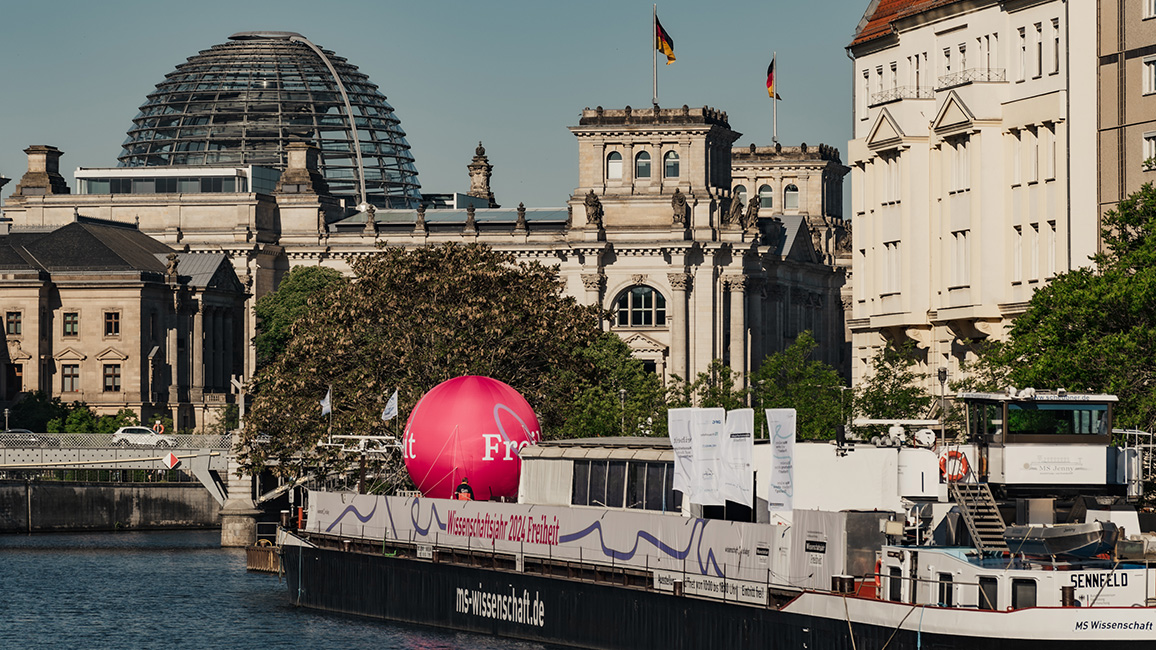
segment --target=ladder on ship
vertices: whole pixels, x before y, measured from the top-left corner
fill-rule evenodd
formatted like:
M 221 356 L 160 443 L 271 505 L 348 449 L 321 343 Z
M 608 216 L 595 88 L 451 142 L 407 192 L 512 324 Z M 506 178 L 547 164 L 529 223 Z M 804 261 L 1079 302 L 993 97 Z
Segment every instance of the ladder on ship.
M 951 498 L 959 507 L 962 517 L 974 544 L 982 553 L 1000 553 L 1009 551 L 1004 538 L 1005 525 L 988 485 L 984 483 L 971 483 L 949 482 L 948 487 Z

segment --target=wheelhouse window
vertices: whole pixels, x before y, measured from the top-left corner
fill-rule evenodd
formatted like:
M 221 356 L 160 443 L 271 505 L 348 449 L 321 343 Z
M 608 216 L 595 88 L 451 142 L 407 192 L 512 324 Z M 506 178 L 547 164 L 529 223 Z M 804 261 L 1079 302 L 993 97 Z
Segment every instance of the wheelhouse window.
M 22 335 L 22 312 L 16 311 L 10 311 L 6 313 L 6 331 L 7 335 Z
M 798 196 L 799 192 L 797 186 L 793 184 L 786 185 L 784 192 L 784 208 L 789 210 L 798 209 Z
M 980 577 L 978 580 L 978 591 L 977 608 L 984 610 L 998 610 L 998 579 L 994 577 Z
M 623 170 L 623 158 L 620 152 L 611 152 L 607 157 L 607 179 L 621 179 Z
M 636 286 L 622 293 L 616 301 L 617 325 L 624 327 L 661 327 L 666 325 L 666 300 L 662 294 L 647 286 Z
M 642 151 L 635 158 L 635 178 L 651 178 L 651 157 L 648 152 Z
M 938 604 L 942 607 L 953 607 L 953 575 L 950 573 L 938 573 Z
M 1008 403 L 1008 434 L 1013 435 L 1037 436 L 1042 435 L 1107 435 L 1108 413 L 1108 404 L 1035 403 Z
M 61 367 L 61 375 L 62 379 L 61 390 L 64 392 L 76 392 L 80 390 L 80 376 L 78 364 L 63 364 Z
M 673 463 L 628 461 L 618 460 L 574 460 L 571 505 L 607 507 L 657 511 L 664 512 L 677 511 L 681 504 L 681 494 L 673 490 Z
M 768 185 L 763 185 L 759 187 L 758 192 L 760 204 L 760 208 L 773 208 L 773 189 Z
M 1035 580 L 1027 579 L 1012 579 L 1012 609 L 1020 609 L 1036 607 L 1037 603 L 1037 586 Z
M 675 178 L 679 177 L 679 157 L 677 153 L 673 151 L 669 151 L 664 156 L 664 178 Z
M 77 337 L 79 334 L 79 312 L 67 312 L 63 314 L 63 337 Z

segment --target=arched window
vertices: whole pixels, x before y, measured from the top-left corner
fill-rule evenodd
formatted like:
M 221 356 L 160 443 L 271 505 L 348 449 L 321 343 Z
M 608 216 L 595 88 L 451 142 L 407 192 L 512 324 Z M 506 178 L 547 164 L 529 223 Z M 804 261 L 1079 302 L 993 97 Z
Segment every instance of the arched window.
M 745 206 L 747 199 L 747 191 L 746 187 L 742 185 L 737 185 L 733 190 L 733 195 L 740 204 Z
M 621 293 L 616 301 L 617 325 L 623 327 L 663 327 L 667 324 L 665 311 L 666 301 L 664 296 L 649 286 L 636 286 Z
M 773 208 L 773 191 L 769 185 L 762 185 L 759 189 L 760 208 Z
M 607 157 L 607 179 L 621 179 L 623 170 L 623 158 L 620 152 L 611 152 Z
M 635 159 L 635 178 L 651 178 L 651 157 L 649 153 L 645 151 L 638 153 Z
M 784 208 L 789 210 L 792 209 L 798 209 L 798 190 L 797 186 L 793 184 L 786 185 L 784 192 Z
M 664 156 L 664 178 L 677 178 L 679 175 L 679 157 L 677 153 L 673 151 L 669 151 Z

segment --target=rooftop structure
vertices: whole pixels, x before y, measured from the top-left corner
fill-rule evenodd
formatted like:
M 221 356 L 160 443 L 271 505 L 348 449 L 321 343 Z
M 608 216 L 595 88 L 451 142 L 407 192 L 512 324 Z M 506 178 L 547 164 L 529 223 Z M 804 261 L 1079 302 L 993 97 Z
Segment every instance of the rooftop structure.
M 320 148 L 320 169 L 334 195 L 357 204 L 363 199 L 382 207 L 416 207 L 421 198 L 413 156 L 393 107 L 364 73 L 341 57 L 317 47 L 296 32 L 240 32 L 229 37 L 229 41 L 199 52 L 166 76 L 147 97 L 127 134 L 118 163 L 123 167 L 257 165 L 284 170 L 287 164 L 287 145 L 295 141 L 312 142 Z

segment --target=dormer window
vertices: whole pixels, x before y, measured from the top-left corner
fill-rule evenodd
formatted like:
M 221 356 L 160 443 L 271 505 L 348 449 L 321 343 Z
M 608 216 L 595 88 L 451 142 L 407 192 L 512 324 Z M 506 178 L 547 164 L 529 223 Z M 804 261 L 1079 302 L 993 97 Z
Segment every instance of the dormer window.
M 679 157 L 677 153 L 673 151 L 669 151 L 664 156 L 664 178 L 675 178 L 679 177 Z
M 607 179 L 621 179 L 623 171 L 623 158 L 620 152 L 611 152 L 607 157 Z
M 635 158 L 635 178 L 651 178 L 651 157 L 649 153 L 645 151 L 638 154 Z

